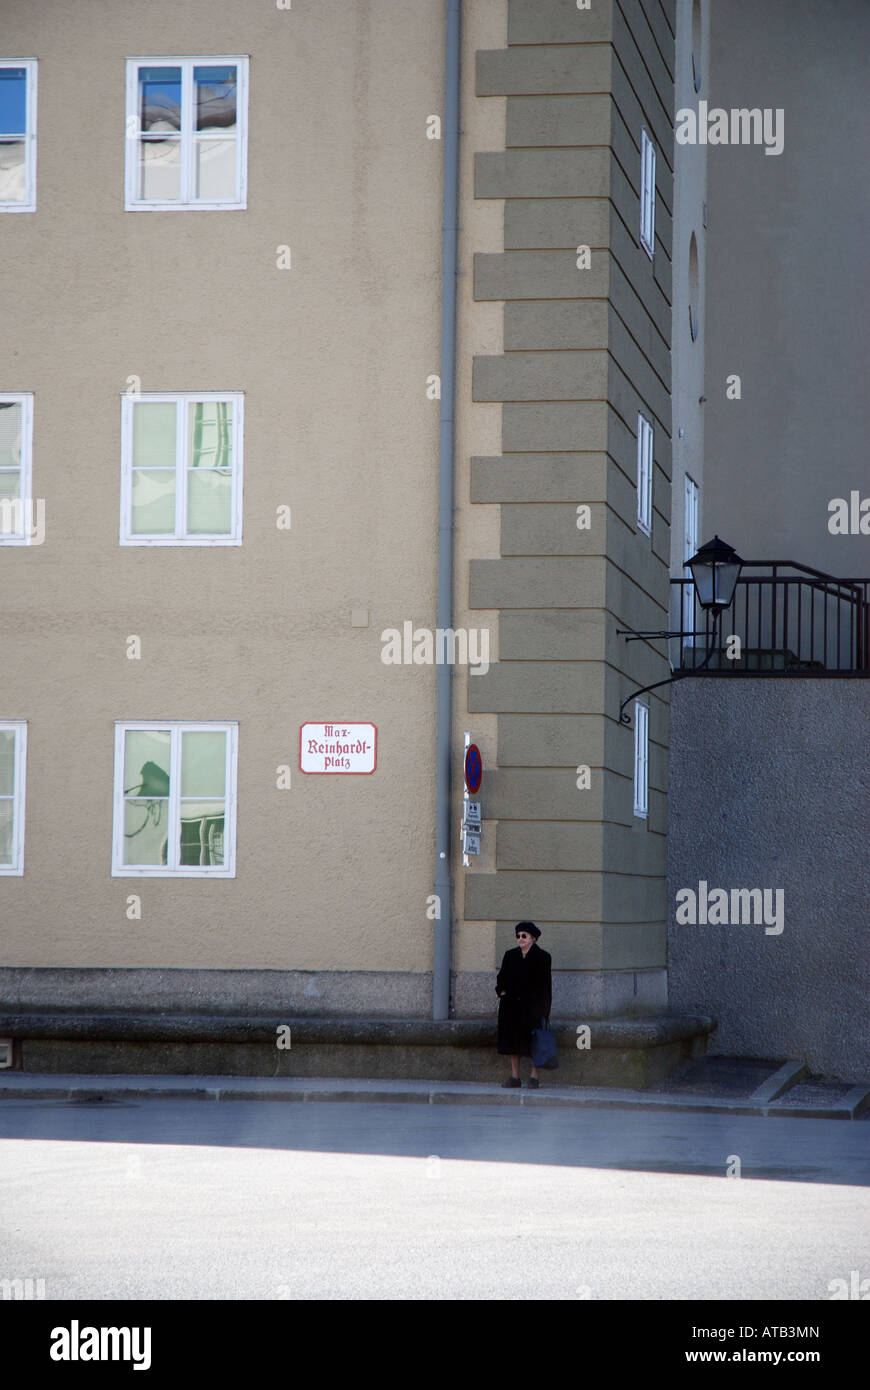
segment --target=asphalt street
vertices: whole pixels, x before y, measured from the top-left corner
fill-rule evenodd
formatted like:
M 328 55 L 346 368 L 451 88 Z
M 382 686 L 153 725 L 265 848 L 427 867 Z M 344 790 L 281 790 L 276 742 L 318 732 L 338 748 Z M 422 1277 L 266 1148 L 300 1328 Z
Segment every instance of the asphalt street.
M 667 1112 L 453 1105 L 175 1100 L 147 1099 L 121 1102 L 9 1100 L 0 1102 L 0 1279 L 43 1278 L 47 1299 L 527 1299 L 652 1299 L 830 1299 L 831 1280 L 870 1277 L 870 1125 L 821 1120 Z

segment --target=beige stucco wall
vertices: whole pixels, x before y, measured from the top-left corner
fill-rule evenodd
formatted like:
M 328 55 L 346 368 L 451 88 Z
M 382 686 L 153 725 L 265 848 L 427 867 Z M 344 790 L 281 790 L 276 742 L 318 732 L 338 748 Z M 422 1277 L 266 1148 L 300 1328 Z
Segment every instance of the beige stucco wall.
M 0 547 L 4 631 L 0 715 L 29 719 L 25 874 L 0 880 L 4 965 L 180 966 L 415 971 L 430 970 L 432 922 L 425 916 L 434 860 L 434 667 L 385 667 L 380 659 L 382 628 L 435 624 L 438 402 L 426 399 L 426 377 L 439 370 L 443 145 L 425 138 L 426 116 L 443 110 L 443 6 L 430 0 L 327 0 L 286 10 L 228 0 L 159 0 L 41 6 L 4 0 L 2 43 L 10 56 L 39 57 L 38 211 L 5 219 L 6 264 L 15 268 L 5 300 L 0 389 L 35 392 L 33 492 L 46 500 L 46 542 L 27 550 Z M 110 877 L 114 719 L 239 720 L 237 877 L 221 881 Z M 240 548 L 119 548 L 119 397 L 133 373 L 147 390 L 243 390 L 246 404 L 244 543 Z M 136 213 L 123 211 L 124 81 L 127 55 L 251 54 L 247 211 Z M 298 772 L 298 731 L 306 719 L 366 719 L 378 724 L 379 766 L 372 777 L 307 777 Z M 471 209 L 469 138 L 463 157 L 463 265 L 467 270 L 472 242 L 498 249 L 499 217 L 490 206 Z M 471 310 L 464 281 L 460 325 L 462 351 L 499 350 L 497 307 Z M 503 42 L 505 4 L 497 0 L 472 6 L 464 49 Z M 460 415 L 458 456 L 494 450 L 495 406 Z M 457 574 L 467 554 L 497 553 L 495 530 L 478 508 L 474 536 L 460 528 Z M 292 247 L 292 271 L 276 270 L 276 247 Z M 293 766 L 291 790 L 275 789 L 278 765 Z M 482 143 L 491 143 L 500 116 L 490 103 Z M 126 920 L 127 896 L 142 896 L 142 920 Z M 278 505 L 292 506 L 292 530 L 275 528 Z M 130 633 L 142 637 L 142 660 L 125 658 Z M 356 608 L 369 609 L 368 628 L 349 625 Z M 493 732 L 478 727 L 485 754 L 493 750 Z M 463 464 L 456 499 L 468 497 Z M 471 399 L 463 367 L 459 399 Z M 478 923 L 470 955 L 480 960 Z
M 433 924 L 426 912 L 434 869 L 435 667 L 382 665 L 381 630 L 435 624 L 439 405 L 425 390 L 440 361 L 442 143 L 426 139 L 426 117 L 443 111 L 444 5 L 438 0 L 382 0 L 256 11 L 236 0 L 140 6 L 75 3 L 50 18 L 18 0 L 6 6 L 8 52 L 40 58 L 38 213 L 5 219 L 16 275 L 0 390 L 33 390 L 36 400 L 33 492 L 47 504 L 47 541 L 29 551 L 0 548 L 8 652 L 0 687 L 0 717 L 27 717 L 30 729 L 25 877 L 0 880 L 6 966 L 131 966 L 428 973 Z M 537 407 L 530 350 L 520 393 L 474 391 L 471 366 L 506 351 L 502 295 L 474 297 L 473 254 L 497 261 L 505 250 L 505 194 L 475 186 L 475 153 L 506 149 L 506 99 L 476 96 L 475 55 L 504 50 L 509 38 L 508 0 L 477 0 L 463 7 L 456 457 L 455 626 L 489 631 L 491 664 L 499 659 L 498 609 L 472 607 L 471 574 L 511 553 L 511 528 L 536 526 L 535 508 L 470 503 L 470 460 L 522 448 L 522 423 L 546 413 L 553 450 L 574 447 L 577 405 Z M 244 544 L 237 548 L 118 548 L 119 396 L 134 375 L 144 390 L 240 390 L 246 393 Z M 229 881 L 110 877 L 114 719 L 239 720 L 237 876 Z M 131 54 L 251 54 L 247 211 L 130 213 L 123 212 L 124 58 Z M 499 785 L 511 786 L 511 772 L 483 784 L 483 855 L 466 871 L 454 839 L 455 970 L 470 977 L 493 970 L 497 928 L 469 898 L 495 874 Z M 298 726 L 308 719 L 371 719 L 379 728 L 379 763 L 372 778 L 304 777 L 298 770 Z M 454 830 L 460 819 L 462 730 L 471 729 L 490 771 L 497 771 L 499 715 L 475 710 L 477 678 L 459 668 L 454 683 Z M 612 367 L 599 395 L 633 410 L 636 388 L 668 400 L 613 319 L 608 345 L 638 382 L 627 389 Z M 602 609 L 637 606 L 612 567 L 627 564 L 622 526 L 614 523 L 596 560 Z M 604 407 L 593 406 L 600 458 L 610 451 L 631 480 L 635 444 Z M 667 422 L 662 422 L 652 555 L 667 560 Z M 647 344 L 646 319 L 615 270 L 601 291 Z M 595 937 L 591 955 L 561 960 L 563 968 L 664 964 L 637 945 L 636 958 L 615 961 Z M 666 336 L 667 257 L 659 256 L 644 293 Z M 620 729 L 622 748 L 587 756 L 630 790 L 629 735 Z M 650 831 L 664 831 L 660 736 L 654 726 Z M 646 653 L 615 651 L 612 634 L 596 657 L 647 680 Z M 617 177 L 611 191 L 617 213 L 634 218 L 637 192 Z M 537 709 L 552 672 L 523 660 Z M 573 858 L 551 865 L 530 824 L 531 868 L 567 870 Z M 634 900 L 615 910 L 595 900 L 592 917 L 636 922 Z M 86 153 L 77 155 L 65 132 L 88 125 Z M 625 818 L 596 797 L 591 822 Z M 658 870 L 636 844 L 638 882 Z M 658 569 L 638 560 L 644 592 L 654 589 Z M 293 507 L 292 530 L 276 529 L 276 507 Z M 277 247 L 292 247 L 292 271 L 275 269 Z M 612 676 L 595 709 L 619 705 Z M 290 791 L 276 789 L 276 768 L 294 767 Z M 126 638 L 142 638 L 142 661 L 127 661 Z M 142 920 L 126 920 L 131 893 L 142 897 Z M 536 22 L 534 7 L 513 7 L 513 23 Z M 632 488 L 607 504 L 631 514 Z M 492 598 L 509 607 L 506 570 Z M 661 203 L 658 236 L 668 238 L 668 208 Z M 351 610 L 367 610 L 368 627 L 351 626 Z M 561 520 L 576 543 L 573 504 Z M 505 803 L 507 851 L 516 810 Z M 533 549 L 561 554 L 545 533 Z M 511 274 L 522 274 L 522 253 L 511 250 Z M 554 523 L 551 506 L 539 515 L 544 534 Z M 647 81 L 632 58 L 630 82 Z M 509 624 L 502 641 L 524 640 Z M 574 892 L 569 872 L 557 892 Z

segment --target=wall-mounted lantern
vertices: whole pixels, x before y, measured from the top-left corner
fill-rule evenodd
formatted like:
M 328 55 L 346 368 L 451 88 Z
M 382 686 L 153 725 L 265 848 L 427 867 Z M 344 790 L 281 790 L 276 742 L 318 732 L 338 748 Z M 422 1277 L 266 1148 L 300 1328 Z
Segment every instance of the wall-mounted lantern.
M 617 634 L 625 637 L 627 641 L 638 640 L 660 640 L 688 636 L 705 636 L 708 641 L 708 649 L 704 660 L 692 669 L 678 671 L 668 678 L 634 691 L 622 701 L 620 708 L 620 722 L 630 724 L 632 718 L 625 711 L 626 706 L 640 695 L 680 679 L 696 674 L 708 665 L 716 644 L 718 620 L 722 612 L 731 605 L 743 562 L 732 547 L 715 535 L 713 539 L 701 547 L 686 563 L 691 572 L 699 606 L 712 615 L 712 628 L 710 632 L 686 634 L 682 632 L 617 630 Z
M 743 561 L 730 546 L 716 535 L 712 540 L 701 547 L 693 557 L 685 563 L 691 571 L 699 604 L 716 617 L 732 603 Z

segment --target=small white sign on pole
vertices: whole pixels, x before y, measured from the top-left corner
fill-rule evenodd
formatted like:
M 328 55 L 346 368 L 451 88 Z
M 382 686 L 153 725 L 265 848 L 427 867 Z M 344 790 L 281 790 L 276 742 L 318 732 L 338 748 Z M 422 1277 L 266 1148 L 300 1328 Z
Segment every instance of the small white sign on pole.
M 376 768 L 377 732 L 375 724 L 345 721 L 304 723 L 300 729 L 300 770 L 307 774 L 372 774 Z
M 463 827 L 463 850 L 465 856 L 476 855 L 480 855 L 480 833 L 479 829 L 467 828 Z

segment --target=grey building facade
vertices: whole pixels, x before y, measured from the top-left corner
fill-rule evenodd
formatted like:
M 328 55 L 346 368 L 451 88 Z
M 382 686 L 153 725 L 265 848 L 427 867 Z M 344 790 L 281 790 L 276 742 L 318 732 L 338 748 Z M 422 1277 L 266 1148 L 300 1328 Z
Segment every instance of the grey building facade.
M 864 305 L 870 296 L 865 244 L 870 206 L 861 167 L 869 129 L 862 96 L 870 14 L 859 0 L 829 5 L 729 2 L 710 6 L 710 105 L 781 111 L 782 151 L 767 156 L 760 145 L 709 145 L 705 152 L 707 226 L 699 242 L 706 259 L 704 425 L 701 508 L 703 538 L 717 530 L 748 560 L 790 561 L 844 579 L 865 580 L 870 572 L 870 527 L 837 527 L 838 506 L 870 496 L 866 448 L 870 427 L 865 380 L 870 344 Z M 829 665 L 840 672 L 689 681 L 674 688 L 671 705 L 669 864 L 669 991 L 673 1009 L 712 1012 L 719 1021 L 710 1049 L 722 1053 L 802 1058 L 816 1072 L 858 1081 L 870 1074 L 870 881 L 865 850 L 870 832 L 866 610 L 860 662 L 833 648 L 837 606 L 828 599 Z M 756 924 L 679 925 L 674 911 L 677 893 L 702 881 L 713 887 L 779 889 L 785 902 L 780 933 Z M 791 585 L 790 647 L 796 651 L 796 599 L 810 597 L 807 583 Z

